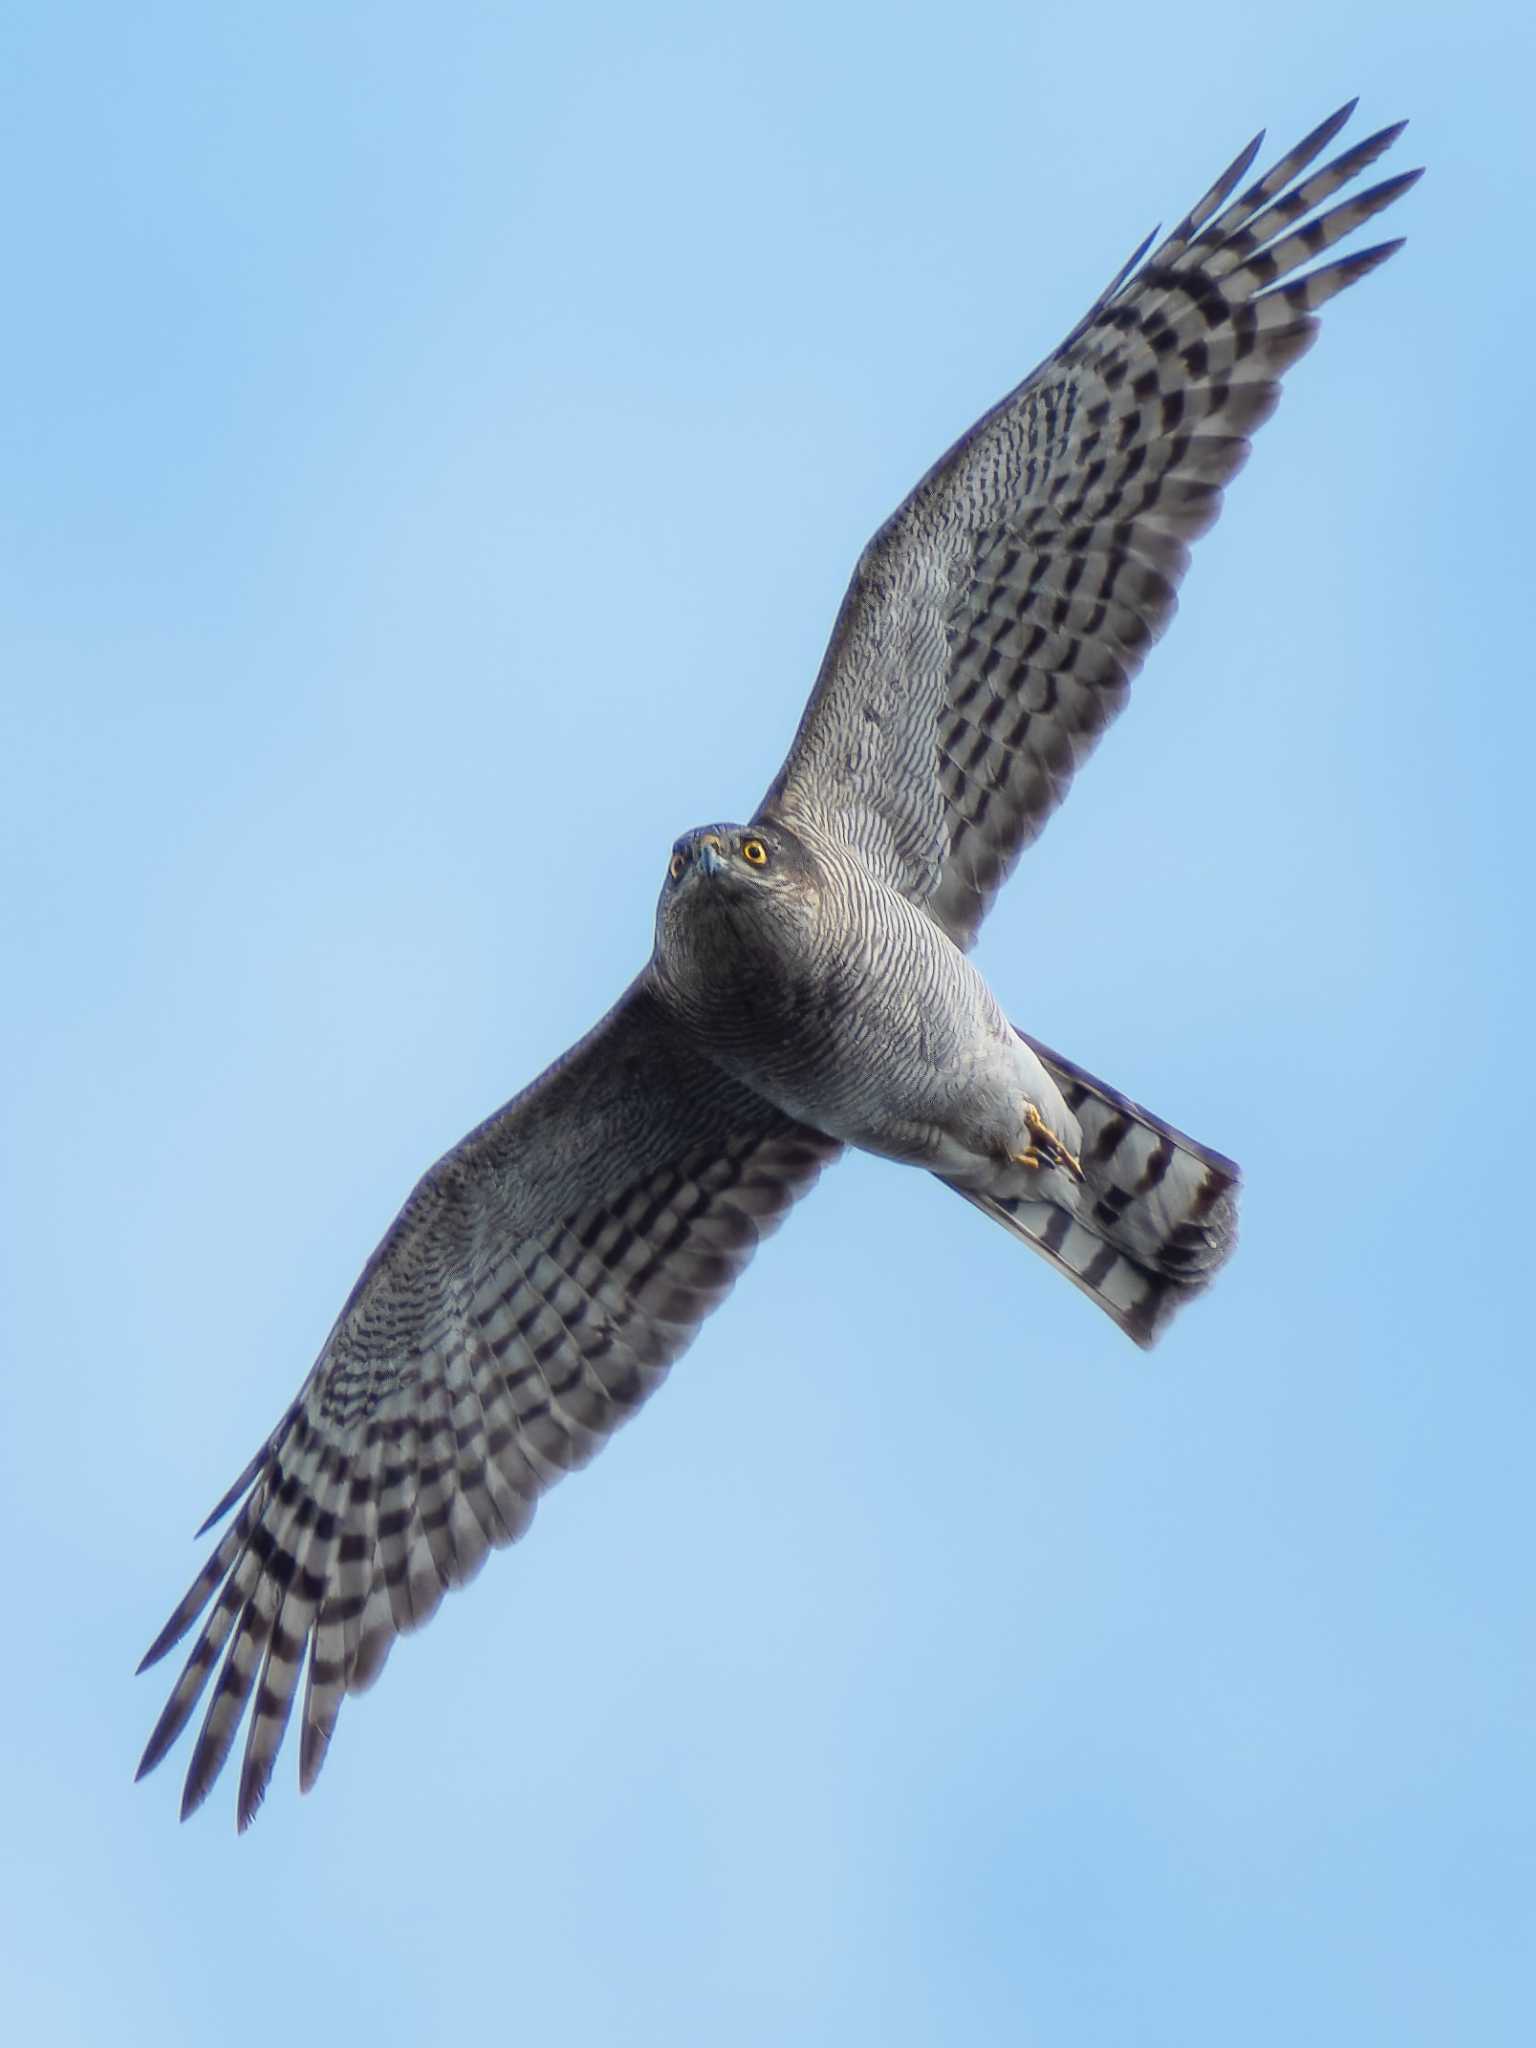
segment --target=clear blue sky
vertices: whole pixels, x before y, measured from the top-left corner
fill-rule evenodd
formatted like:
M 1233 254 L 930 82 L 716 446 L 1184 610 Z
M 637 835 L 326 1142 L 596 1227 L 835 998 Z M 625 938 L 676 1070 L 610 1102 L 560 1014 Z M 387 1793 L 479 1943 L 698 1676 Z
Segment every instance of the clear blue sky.
M 0 629 L 5 1114 L 0 1462 L 13 1647 L 1 1696 L 0 2008 L 21 2037 L 57 2043 L 485 2040 L 1078 2048 L 1526 2042 L 1536 1948 L 1529 1040 L 1532 41 L 1512 10 L 1411 5 L 881 7 L 21 5 L 0 26 L 0 157 L 7 211 Z M 182 1830 L 175 1768 L 129 1783 L 164 1688 L 130 1671 L 203 1555 L 190 1533 L 290 1398 L 364 1257 L 421 1169 L 588 1026 L 642 959 L 667 848 L 679 828 L 751 807 L 788 742 L 857 548 L 938 452 L 1061 336 L 1148 227 L 1175 217 L 1260 124 L 1281 147 L 1353 92 L 1365 126 L 1413 117 L 1393 164 L 1431 169 L 1391 222 L 1408 251 L 1337 305 L 1239 483 L 1130 709 L 988 925 L 980 960 L 1018 1020 L 1245 1164 L 1245 1245 L 1220 1286 L 1149 1360 L 1017 1246 L 923 1177 L 855 1160 L 794 1217 L 644 1416 L 346 1710 L 318 1794 L 301 1802 L 287 1757 L 256 1829 L 237 1841 L 230 1783 Z

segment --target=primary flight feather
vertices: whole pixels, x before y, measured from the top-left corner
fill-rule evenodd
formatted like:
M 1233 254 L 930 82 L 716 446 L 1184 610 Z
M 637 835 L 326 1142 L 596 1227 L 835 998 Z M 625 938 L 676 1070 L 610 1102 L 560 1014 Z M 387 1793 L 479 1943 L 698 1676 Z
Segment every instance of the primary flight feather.
M 184 1817 L 206 1797 L 249 1710 L 237 1805 L 242 1828 L 261 1804 L 304 1671 L 298 1759 L 305 1790 L 320 1770 L 343 1697 L 372 1682 L 394 1642 L 527 1526 L 540 1493 L 594 1452 L 655 1387 L 767 1234 L 846 1144 L 929 1169 L 1043 1255 L 1143 1345 L 1214 1275 L 1234 1242 L 1237 1169 L 1011 1025 L 966 954 L 992 898 L 1122 704 L 1145 655 L 1169 622 L 1189 556 L 1278 397 L 1280 377 L 1317 336 L 1317 309 L 1400 247 L 1389 241 L 1296 273 L 1401 195 L 1419 173 L 1395 176 L 1318 211 L 1397 139 L 1400 123 L 1311 169 L 1353 110 L 1351 102 L 1241 193 L 1258 138 L 1150 256 L 1143 246 L 1057 350 L 932 469 L 862 554 L 790 754 L 751 821 L 695 829 L 671 849 L 649 965 L 589 1036 L 427 1172 L 363 1272 L 302 1388 L 206 1525 L 235 1516 L 144 1661 L 149 1666 L 202 1620 L 139 1771 L 158 1765 L 214 1681 L 185 1782 Z

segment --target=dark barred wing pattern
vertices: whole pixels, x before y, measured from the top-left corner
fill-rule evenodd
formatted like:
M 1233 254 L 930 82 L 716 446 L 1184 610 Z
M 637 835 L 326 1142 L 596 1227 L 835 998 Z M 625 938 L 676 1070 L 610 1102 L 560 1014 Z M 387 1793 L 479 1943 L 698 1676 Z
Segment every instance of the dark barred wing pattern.
M 1193 541 L 1209 528 L 1259 426 L 1276 407 L 1280 376 L 1316 338 L 1316 310 L 1400 247 L 1382 243 L 1293 278 L 1291 274 L 1393 202 L 1420 174 L 1415 170 L 1375 185 L 1321 214 L 1313 211 L 1385 151 L 1404 125 L 1388 127 L 1304 176 L 1353 111 L 1351 102 L 1233 200 L 1262 142 L 1257 137 L 1143 265 L 1144 245 L 1058 351 L 944 456 L 868 546 L 845 598 L 820 675 L 787 760 L 762 810 L 812 822 L 846 842 L 967 946 L 996 891 L 1066 793 L 1075 772 L 1121 707 L 1145 655 L 1171 619 Z
M 297 1399 L 204 1528 L 238 1505 L 236 1517 L 140 1667 L 155 1663 L 209 1610 L 140 1765 L 141 1776 L 165 1756 L 218 1670 L 187 1774 L 183 1817 L 206 1797 L 252 1701 L 237 1807 L 244 1828 L 263 1799 L 308 1653 L 300 1745 L 300 1782 L 307 1791 L 322 1765 L 342 1699 L 375 1679 L 396 1637 L 427 1621 L 444 1595 L 528 1527 L 539 1494 L 589 1457 L 651 1392 L 778 1220 L 841 1148 L 786 1119 L 685 1048 L 640 982 L 583 1042 L 426 1174 L 364 1272 Z

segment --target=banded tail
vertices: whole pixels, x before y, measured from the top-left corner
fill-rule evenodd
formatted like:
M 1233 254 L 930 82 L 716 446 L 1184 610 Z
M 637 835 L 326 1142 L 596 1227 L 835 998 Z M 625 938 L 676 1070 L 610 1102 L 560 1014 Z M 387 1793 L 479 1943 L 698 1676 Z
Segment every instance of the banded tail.
M 1204 1147 L 1028 1035 L 1019 1033 L 1045 1065 L 1082 1128 L 1080 1159 L 1084 1175 L 1076 1215 L 1049 1199 L 1003 1198 L 957 1186 L 956 1191 L 1030 1245 L 1100 1306 L 1140 1346 L 1150 1349 L 1179 1308 L 1206 1287 L 1235 1247 L 1239 1169 L 1230 1158 Z

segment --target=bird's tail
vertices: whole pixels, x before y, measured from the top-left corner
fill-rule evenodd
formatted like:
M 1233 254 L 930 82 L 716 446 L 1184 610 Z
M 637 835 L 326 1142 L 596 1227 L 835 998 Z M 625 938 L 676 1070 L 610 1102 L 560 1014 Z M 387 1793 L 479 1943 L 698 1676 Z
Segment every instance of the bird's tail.
M 962 1187 L 956 1190 L 1035 1249 L 1100 1306 L 1139 1346 L 1151 1347 L 1175 1312 L 1208 1284 L 1235 1246 L 1239 1169 L 1230 1159 L 1197 1143 L 1041 1043 L 1020 1033 L 1046 1067 L 1080 1125 L 1083 1184 L 1075 1190 L 1075 1212 L 1048 1198 L 999 1197 Z M 1065 1184 L 1064 1173 L 1048 1176 Z

